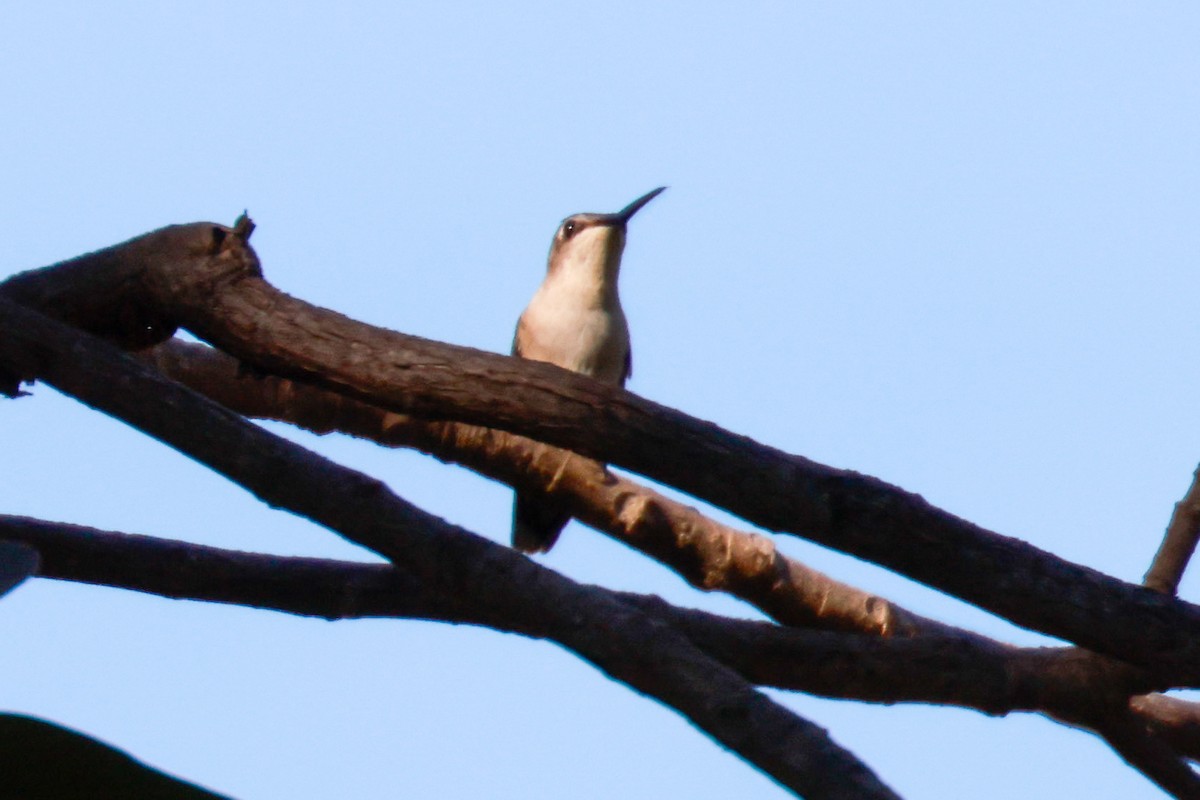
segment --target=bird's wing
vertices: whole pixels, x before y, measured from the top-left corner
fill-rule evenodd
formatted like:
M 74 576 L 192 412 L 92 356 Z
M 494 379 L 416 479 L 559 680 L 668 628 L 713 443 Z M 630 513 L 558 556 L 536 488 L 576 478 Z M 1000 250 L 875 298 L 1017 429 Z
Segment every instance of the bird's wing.
M 632 376 L 632 359 L 631 348 L 627 348 L 625 355 L 623 369 L 619 384 L 622 387 L 624 387 L 625 382 Z
M 520 357 L 524 357 L 522 350 L 521 342 L 526 337 L 522 334 L 526 324 L 524 312 L 518 320 L 515 330 L 511 350 L 512 355 Z

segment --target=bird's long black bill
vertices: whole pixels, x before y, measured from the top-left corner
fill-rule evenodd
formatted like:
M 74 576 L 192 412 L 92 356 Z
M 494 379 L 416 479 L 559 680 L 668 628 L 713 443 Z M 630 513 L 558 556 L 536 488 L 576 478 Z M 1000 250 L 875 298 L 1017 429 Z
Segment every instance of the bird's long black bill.
M 636 199 L 614 215 L 623 223 L 627 222 L 633 215 L 668 187 L 663 186 L 655 189 Z

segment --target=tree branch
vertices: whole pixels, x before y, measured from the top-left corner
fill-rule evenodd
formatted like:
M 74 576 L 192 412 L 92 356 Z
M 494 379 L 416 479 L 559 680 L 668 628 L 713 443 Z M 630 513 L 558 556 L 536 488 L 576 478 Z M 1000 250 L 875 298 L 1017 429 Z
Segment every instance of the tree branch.
M 1158 736 L 1169 743 L 1178 752 L 1195 761 L 1200 761 L 1200 704 L 1167 695 L 1153 694 L 1133 698 L 1130 704 L 1131 710 Z
M 704 652 L 726 664 L 756 684 L 834 698 L 882 703 L 913 702 L 960 706 L 990 714 L 1102 707 L 1113 693 L 1114 673 L 1075 648 L 1015 648 L 982 637 L 924 636 L 912 640 L 788 628 L 676 607 L 656 597 L 589 587 L 636 608 L 679 631 Z M 481 625 L 529 635 L 523 628 L 435 591 L 411 575 L 390 565 L 256 554 L 0 514 L 0 538 L 26 543 L 42 553 L 41 577 L 111 586 L 173 598 L 234 604 L 332 620 L 371 617 L 402 617 Z
M 710 656 L 725 663 L 756 684 L 836 698 L 885 703 L 922 702 L 955 705 L 994 714 L 1037 710 L 1101 735 L 1126 760 L 1176 797 L 1191 797 L 1196 785 L 1176 752 L 1189 752 L 1169 730 L 1187 728 L 1194 754 L 1197 712 L 1194 704 L 1160 696 L 1136 698 L 1131 706 L 1142 722 L 1136 723 L 1113 690 L 1112 666 L 1087 653 L 1067 648 L 1012 648 L 982 639 L 925 636 L 918 639 L 893 639 L 807 631 L 733 619 L 673 606 L 658 598 L 620 592 L 619 599 L 673 627 Z M 486 625 L 518 633 L 523 631 L 481 619 L 476 610 L 426 590 L 419 581 L 392 566 L 253 554 L 0 514 L 0 537 L 25 543 L 43 553 L 42 577 L 93 583 L 177 598 L 229 603 L 330 619 L 403 617 Z
M 781 640 L 770 634 L 697 625 L 677 610 L 660 613 L 704 650 L 758 684 L 868 702 L 925 702 L 963 706 L 994 714 L 1036 709 L 1107 739 L 1112 730 L 1121 735 L 1109 744 L 1158 785 L 1172 786 L 1171 759 L 1138 757 L 1162 747 L 1133 736 L 1128 727 L 1112 728 L 1113 709 L 1128 709 L 1129 695 L 1153 689 L 1153 682 L 1133 669 L 1080 649 L 1011 649 L 969 632 L 919 617 L 881 598 L 835 581 L 779 553 L 767 538 L 727 528 L 628 479 L 606 473 L 598 463 L 498 431 L 451 422 L 434 422 L 388 412 L 318 388 L 277 377 L 248 375 L 232 358 L 209 347 L 172 340 L 140 355 L 170 376 L 243 414 L 297 424 L 315 433 L 344 432 L 384 444 L 410 446 L 510 484 L 553 493 L 558 502 L 583 521 L 668 565 L 699 589 L 720 589 L 746 600 L 783 623 L 874 634 L 934 637 L 909 650 L 880 653 L 870 644 L 838 640 Z
M 494 429 L 395 414 L 317 387 L 274 376 L 248 374 L 235 359 L 211 347 L 173 339 L 137 355 L 167 375 L 231 409 L 248 416 L 291 423 L 318 434 L 340 432 L 386 445 L 416 448 L 443 461 L 463 465 L 484 476 L 524 489 L 547 492 L 579 520 L 668 566 L 698 590 L 724 591 L 753 605 L 784 624 L 896 636 L 911 636 L 923 633 L 970 635 L 899 607 L 888 600 L 837 581 L 780 553 L 769 537 L 733 529 L 628 478 L 608 472 L 598 462 Z
M 1165 741 L 1153 735 L 1131 713 L 1125 712 L 1108 719 L 1098 731 L 1120 757 L 1173 797 L 1183 800 L 1197 800 L 1200 796 L 1200 778 Z
M 1194 683 L 1200 676 L 1200 610 L 1057 558 L 1030 545 L 979 528 L 882 481 L 787 454 L 616 389 L 545 364 L 517 360 L 374 328 L 287 296 L 264 282 L 254 251 L 232 229 L 203 223 L 163 229 L 114 248 L 6 281 L 0 292 L 85 326 L 95 315 L 104 319 L 103 333 L 145 344 L 176 323 L 257 368 L 307 381 L 393 411 L 498 427 L 637 471 L 690 493 L 771 530 L 794 533 L 889 568 L 1025 626 L 1142 665 L 1175 682 Z M 116 324 L 72 289 L 82 273 L 96 287 L 97 304 L 128 309 L 132 324 Z
M 529 454 L 541 446 L 515 436 L 466 425 L 400 416 L 317 388 L 278 377 L 249 375 L 229 356 L 206 346 L 173 340 L 139 355 L 169 375 L 244 414 L 293 423 L 320 434 L 338 431 L 390 445 L 408 445 L 514 485 L 552 492 L 584 521 L 667 564 L 700 588 L 719 588 L 734 593 L 783 622 L 882 635 L 936 636 L 930 650 L 888 651 L 886 666 L 840 642 L 837 652 L 810 640 L 792 650 L 775 641 L 759 646 L 728 647 L 728 631 L 713 640 L 710 631 L 674 621 L 698 645 L 759 684 L 869 702 L 925 702 L 966 706 L 988 713 L 1038 709 L 1070 725 L 1093 731 L 1117 709 L 1128 708 L 1129 696 L 1155 688 L 1151 678 L 1087 651 L 1068 649 L 1015 649 L 969 632 L 915 616 L 881 598 L 830 579 L 759 544 L 764 538 L 730 529 L 626 479 L 600 472 L 595 463 L 577 456 L 544 464 Z M 831 668 L 829 683 L 808 674 L 810 659 Z M 768 557 L 774 558 L 775 581 L 755 581 Z M 1003 654 L 1005 681 L 990 669 L 998 652 Z M 894 679 L 881 686 L 878 676 L 885 674 Z M 915 662 L 932 669 L 911 671 Z
M 16 376 L 36 378 L 158 439 L 236 482 L 273 507 L 288 509 L 388 558 L 430 591 L 473 607 L 490 626 L 507 626 L 528 636 L 552 639 L 599 667 L 612 677 L 676 709 L 713 738 L 798 795 L 813 798 L 896 797 L 866 766 L 831 740 L 825 731 L 788 711 L 748 685 L 742 677 L 702 653 L 671 628 L 594 588 L 581 586 L 509 550 L 438 519 L 393 495 L 382 483 L 338 465 L 262 429 L 98 341 L 0 297 L 0 366 Z
M 1193 554 L 1200 535 L 1200 466 L 1198 466 L 1191 484 L 1184 497 L 1176 504 L 1162 543 L 1144 579 L 1144 586 L 1171 596 L 1175 594 L 1186 567 Z

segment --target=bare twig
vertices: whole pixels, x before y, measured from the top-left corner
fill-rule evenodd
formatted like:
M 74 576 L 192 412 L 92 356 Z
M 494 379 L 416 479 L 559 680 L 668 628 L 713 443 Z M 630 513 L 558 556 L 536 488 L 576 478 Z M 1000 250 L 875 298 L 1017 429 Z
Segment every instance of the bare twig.
M 1163 540 L 1144 579 L 1144 586 L 1171 596 L 1176 593 L 1187 565 L 1193 554 L 1200 535 L 1200 465 L 1194 473 L 1192 482 L 1183 498 L 1176 504 Z

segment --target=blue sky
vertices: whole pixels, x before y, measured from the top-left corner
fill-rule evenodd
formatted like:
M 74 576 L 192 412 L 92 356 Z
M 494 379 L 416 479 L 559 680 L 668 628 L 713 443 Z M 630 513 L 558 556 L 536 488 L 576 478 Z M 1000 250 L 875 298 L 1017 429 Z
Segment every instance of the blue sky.
M 1042 4 L 405 4 L 8 4 L 0 13 L 0 180 L 5 188 L 1 275 L 53 262 L 174 222 L 231 221 L 248 208 L 268 278 L 284 290 L 379 326 L 505 353 L 518 315 L 540 280 L 552 231 L 567 213 L 616 210 L 653 186 L 671 186 L 631 223 L 621 287 L 636 350 L 630 390 L 792 452 L 883 477 L 975 522 L 1128 580 L 1139 580 L 1200 455 L 1195 409 L 1200 346 L 1196 310 L 1200 164 L 1200 8 L 1190 3 Z M 0 602 L 0 707 L 44 715 L 118 744 L 154 764 L 239 797 L 776 797 L 776 787 L 675 717 L 553 646 L 484 631 L 408 622 L 327 623 L 35 580 Z M 32 397 L 0 407 L 0 511 L 250 550 L 354 558 L 365 554 L 316 528 L 269 509 L 201 467 L 41 386 Z M 1160 797 L 1094 739 L 1029 716 L 998 720 L 949 709 L 869 707 L 786 696 L 907 797 Z M 505 489 L 418 456 L 271 427 L 382 479 L 402 496 L 488 537 L 507 538 L 510 495 Z M 678 603 L 747 614 L 736 602 L 697 594 L 643 558 L 575 524 L 544 562 L 580 580 L 661 594 Z M 884 572 L 798 541 L 782 542 L 795 557 L 927 614 L 1023 644 L 1044 641 Z M 1200 581 L 1190 578 L 1182 594 L 1200 598 Z

